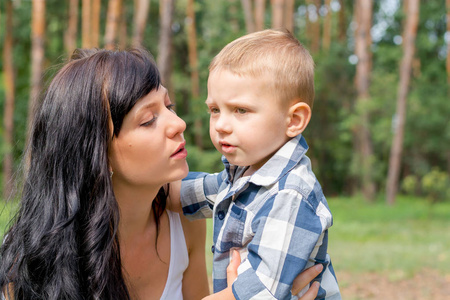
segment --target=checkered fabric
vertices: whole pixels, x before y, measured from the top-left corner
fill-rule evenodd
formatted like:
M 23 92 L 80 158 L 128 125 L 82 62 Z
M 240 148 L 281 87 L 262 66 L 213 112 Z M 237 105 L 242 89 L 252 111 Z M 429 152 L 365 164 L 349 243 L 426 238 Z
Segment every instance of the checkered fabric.
M 225 171 L 215 174 L 197 173 L 191 172 L 182 184 L 181 197 L 184 214 L 191 219 L 214 217 L 213 252 L 213 277 L 214 293 L 227 288 L 226 270 L 231 258 L 231 249 L 239 249 L 242 260 L 238 270 L 238 277 L 233 284 L 233 293 L 237 299 L 298 299 L 290 293 L 292 281 L 301 271 L 319 262 L 324 265 L 324 270 L 317 278 L 322 284 L 316 299 L 341 299 L 337 282 L 331 262 L 327 253 L 328 229 L 332 224 L 332 216 L 320 185 L 312 171 L 309 158 L 305 154 L 308 148 L 304 138 L 300 135 L 288 142 L 262 167 L 251 176 L 242 177 L 247 168 L 232 165 L 224 158 Z

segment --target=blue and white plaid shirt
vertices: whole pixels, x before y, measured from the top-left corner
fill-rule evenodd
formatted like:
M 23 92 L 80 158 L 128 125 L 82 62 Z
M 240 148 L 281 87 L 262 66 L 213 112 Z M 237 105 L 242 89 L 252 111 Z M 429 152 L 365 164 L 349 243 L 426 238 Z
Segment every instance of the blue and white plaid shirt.
M 328 229 L 332 224 L 332 216 L 320 185 L 312 171 L 309 158 L 305 154 L 308 148 L 304 138 L 300 135 L 288 142 L 265 164 L 251 176 L 241 177 L 247 168 L 232 165 L 223 157 L 225 170 L 218 174 L 190 173 L 182 183 L 181 198 L 184 213 L 190 220 L 214 216 L 213 275 L 214 293 L 227 288 L 226 270 L 231 258 L 231 249 L 240 249 L 242 262 L 238 270 L 239 274 L 232 288 L 236 299 L 298 299 L 290 291 L 293 280 L 301 271 L 317 263 L 323 264 L 324 270 L 317 278 L 322 284 L 316 299 L 341 299 L 338 285 L 330 259 L 327 253 Z

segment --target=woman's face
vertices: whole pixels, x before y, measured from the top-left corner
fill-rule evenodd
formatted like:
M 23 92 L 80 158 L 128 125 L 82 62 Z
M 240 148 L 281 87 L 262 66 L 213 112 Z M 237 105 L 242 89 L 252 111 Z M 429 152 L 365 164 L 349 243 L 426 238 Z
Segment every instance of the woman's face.
M 184 178 L 188 172 L 188 166 L 186 160 L 187 155 L 183 133 L 186 128 L 185 122 L 176 115 L 172 108 L 172 104 L 164 87 L 160 86 L 159 90 L 154 90 L 139 100 L 125 117 L 119 134 L 112 139 L 109 156 L 113 175 L 113 182 L 135 187 L 147 187 L 158 188 L 166 183 Z

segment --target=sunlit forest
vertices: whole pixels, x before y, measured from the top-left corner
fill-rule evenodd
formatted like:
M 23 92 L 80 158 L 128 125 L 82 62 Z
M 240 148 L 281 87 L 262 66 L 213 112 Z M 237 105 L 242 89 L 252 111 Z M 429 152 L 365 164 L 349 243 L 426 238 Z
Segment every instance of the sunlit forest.
M 311 122 L 304 133 L 310 148 L 308 152 L 314 170 L 333 209 L 333 198 L 336 204 L 335 226 L 339 237 L 330 237 L 330 244 L 339 239 L 335 250 L 338 255 L 351 247 L 361 247 L 346 236 L 355 233 L 339 231 L 340 222 L 354 225 L 350 210 L 356 206 L 380 221 L 375 227 L 387 223 L 386 216 L 399 217 L 389 208 L 404 212 L 413 206 L 418 209 L 410 215 L 436 227 L 424 228 L 425 232 L 450 227 L 450 117 L 450 0 L 270 0 L 1 0 L 0 5 L 0 115 L 1 123 L 0 136 L 2 191 L 4 200 L 10 197 L 14 184 L 14 177 L 23 162 L 22 154 L 26 143 L 28 122 L 34 105 L 54 74 L 76 48 L 97 48 L 120 49 L 139 46 L 149 49 L 158 65 L 164 86 L 168 88 L 177 112 L 187 123 L 188 160 L 191 171 L 217 172 L 223 168 L 220 156 L 210 141 L 208 132 L 209 118 L 205 103 L 208 66 L 213 57 L 230 41 L 247 33 L 269 28 L 287 28 L 310 50 L 315 62 L 315 100 Z M 358 266 L 350 267 L 343 253 L 335 266 L 339 281 L 339 267 L 346 270 L 340 278 L 352 299 L 450 299 L 448 270 L 437 269 L 438 278 L 444 278 L 444 294 L 423 293 L 404 298 L 381 296 L 377 298 L 377 292 L 363 294 L 351 285 L 359 271 L 378 272 L 383 268 L 393 270 L 388 277 L 394 281 L 398 279 L 415 278 L 424 273 L 423 268 L 403 268 L 400 274 L 390 265 L 360 270 Z M 448 241 L 436 246 L 431 254 L 426 248 L 411 260 L 426 256 L 437 264 L 450 263 L 448 254 L 438 259 L 439 253 L 448 251 Z M 405 226 L 400 217 L 391 229 Z M 419 243 L 435 245 L 424 237 Z M 389 243 L 403 242 L 394 236 Z M 414 230 L 427 226 L 419 222 Z M 404 243 L 413 248 L 421 248 L 414 244 Z M 402 251 L 398 257 L 406 257 Z

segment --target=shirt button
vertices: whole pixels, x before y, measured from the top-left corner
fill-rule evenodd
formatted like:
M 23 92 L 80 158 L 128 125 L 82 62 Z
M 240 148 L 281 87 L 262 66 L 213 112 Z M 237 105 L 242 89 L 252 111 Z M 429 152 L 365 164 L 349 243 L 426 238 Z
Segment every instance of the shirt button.
M 211 247 L 211 252 L 214 253 L 215 251 L 215 247 L 213 244 Z
M 225 213 L 223 211 L 219 211 L 218 214 L 218 218 L 221 220 L 223 220 L 225 216 Z

